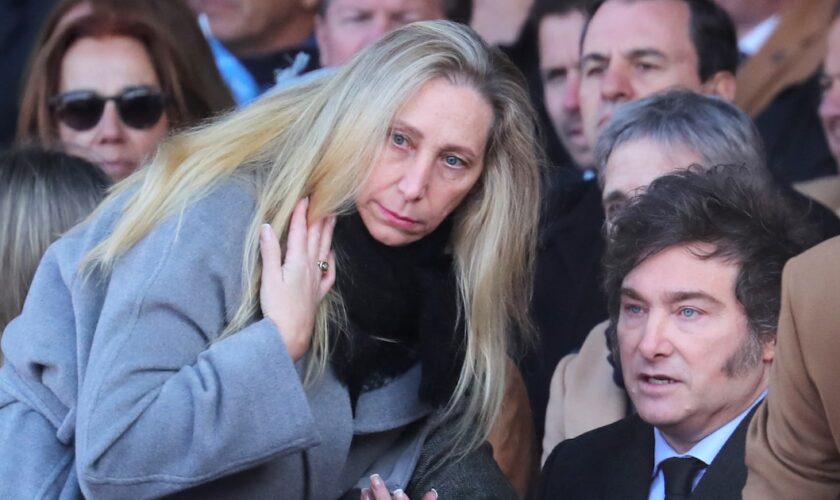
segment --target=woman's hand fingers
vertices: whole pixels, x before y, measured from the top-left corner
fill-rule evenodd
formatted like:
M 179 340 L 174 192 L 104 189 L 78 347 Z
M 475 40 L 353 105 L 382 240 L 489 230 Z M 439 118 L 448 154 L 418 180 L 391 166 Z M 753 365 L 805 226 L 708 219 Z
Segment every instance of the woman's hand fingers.
M 260 248 L 263 264 L 260 300 L 263 315 L 275 323 L 293 360 L 297 361 L 309 348 L 314 327 L 315 317 L 320 302 L 335 282 L 335 259 L 328 245 L 324 245 L 325 238 L 330 243 L 334 224 L 331 217 L 320 220 L 311 225 L 307 224 L 308 199 L 303 199 L 296 204 L 290 220 L 285 252 L 281 252 L 277 237 L 270 227 L 261 229 Z M 324 273 L 319 267 L 318 260 L 326 260 L 329 268 Z M 327 248 L 321 255 L 322 248 Z
M 282 280 L 282 252 L 277 238 L 270 224 L 264 224 L 261 226 L 260 239 L 260 252 L 263 263 L 262 272 L 262 279 L 272 281 Z
M 370 476 L 370 495 L 373 500 L 393 500 L 391 494 L 384 482 L 378 474 L 374 474 Z
M 360 500 L 409 500 L 409 498 L 401 489 L 395 490 L 392 494 L 377 473 L 370 477 L 370 488 L 366 488 L 361 491 Z M 439 497 L 436 491 L 433 489 L 423 496 L 423 500 L 435 500 Z
M 336 265 L 334 252 L 330 250 L 325 261 L 328 263 L 328 270 L 326 273 L 322 273 L 322 277 L 319 290 L 319 299 L 323 299 L 335 283 L 336 275 Z
M 336 222 L 336 216 L 331 216 L 324 219 L 324 225 L 320 237 L 319 247 L 317 255 L 319 255 L 322 259 L 330 254 L 331 250 L 332 238 Z
M 309 202 L 308 198 L 304 198 L 297 203 L 293 211 L 289 226 L 287 238 L 286 260 L 285 264 L 298 261 L 306 257 L 307 251 L 307 227 L 306 214 Z

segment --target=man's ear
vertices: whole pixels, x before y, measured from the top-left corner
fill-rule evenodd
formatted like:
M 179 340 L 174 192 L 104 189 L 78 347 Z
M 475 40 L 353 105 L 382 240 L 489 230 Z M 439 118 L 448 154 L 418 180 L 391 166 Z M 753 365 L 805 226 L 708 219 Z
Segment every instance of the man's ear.
M 736 82 L 735 75 L 729 71 L 719 71 L 706 80 L 702 85 L 703 91 L 706 94 L 718 96 L 730 102 L 734 101 L 736 89 Z
M 776 340 L 775 336 L 771 341 L 765 342 L 762 348 L 762 361 L 769 363 L 773 361 L 774 357 L 776 344 Z

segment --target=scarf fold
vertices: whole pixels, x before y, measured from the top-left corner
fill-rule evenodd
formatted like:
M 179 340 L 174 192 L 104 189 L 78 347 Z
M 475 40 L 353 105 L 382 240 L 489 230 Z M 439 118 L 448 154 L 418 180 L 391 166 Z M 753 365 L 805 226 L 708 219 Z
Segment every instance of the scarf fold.
M 359 396 L 362 392 L 383 386 L 418 362 L 422 364 L 422 379 L 418 397 L 438 408 L 447 403 L 457 383 L 464 357 L 466 335 L 463 318 L 459 318 L 457 289 L 452 256 L 446 252 L 453 224 L 447 219 L 434 231 L 420 240 L 404 246 L 390 248 L 371 237 L 358 212 L 338 218 L 333 238 L 337 254 L 336 287 L 344 302 L 348 319 L 347 331 L 337 336 L 331 360 L 340 379 L 347 385 L 354 410 Z

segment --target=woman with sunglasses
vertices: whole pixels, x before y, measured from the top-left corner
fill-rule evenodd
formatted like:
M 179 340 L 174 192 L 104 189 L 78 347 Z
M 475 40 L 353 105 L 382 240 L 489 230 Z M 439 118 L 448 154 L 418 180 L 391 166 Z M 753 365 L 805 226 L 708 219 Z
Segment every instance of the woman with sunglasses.
M 485 441 L 505 396 L 509 350 L 530 328 L 527 314 L 539 203 L 539 176 L 532 113 L 521 75 L 509 61 L 465 26 L 442 21 L 412 24 L 388 34 L 334 74 L 267 96 L 233 115 L 166 141 L 152 163 L 117 187 L 91 219 L 51 247 L 41 264 L 23 313 L 8 326 L 2 342 L 7 361 L 0 373 L 0 485 L 14 497 L 29 497 L 31 492 L 72 492 L 92 498 L 148 498 L 179 494 L 197 498 L 372 499 L 515 498 Z
M 150 156 L 171 129 L 193 125 L 232 105 L 232 100 L 217 71 L 208 49 L 188 52 L 182 48 L 199 46 L 194 41 L 182 42 L 175 37 L 201 36 L 193 18 L 184 17 L 185 29 L 172 33 L 152 8 L 129 1 L 123 10 L 109 3 L 94 0 L 88 3 L 77 2 L 69 10 L 66 2 L 59 6 L 66 19 L 52 23 L 54 32 L 45 36 L 45 41 L 33 58 L 22 102 L 18 126 L 18 143 L 39 142 L 51 146 L 59 145 L 98 164 L 113 180 L 120 180 L 130 174 Z M 204 67 L 196 73 L 195 58 L 204 59 Z

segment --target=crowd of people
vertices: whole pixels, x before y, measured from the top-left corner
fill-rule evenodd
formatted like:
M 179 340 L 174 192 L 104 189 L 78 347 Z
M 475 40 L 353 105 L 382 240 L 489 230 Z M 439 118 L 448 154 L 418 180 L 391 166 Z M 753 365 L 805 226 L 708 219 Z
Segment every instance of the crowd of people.
M 0 324 L 0 497 L 21 498 L 515 499 L 827 499 L 840 497 L 840 400 L 830 388 L 840 344 L 833 336 L 840 323 L 835 307 L 840 271 L 833 267 L 840 243 L 840 1 L 822 0 L 41 0 L 0 7 L 9 32 L 0 36 L 6 86 L 0 144 Z

